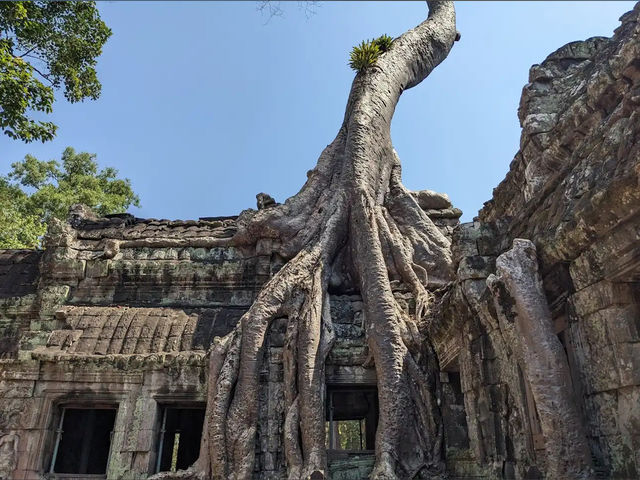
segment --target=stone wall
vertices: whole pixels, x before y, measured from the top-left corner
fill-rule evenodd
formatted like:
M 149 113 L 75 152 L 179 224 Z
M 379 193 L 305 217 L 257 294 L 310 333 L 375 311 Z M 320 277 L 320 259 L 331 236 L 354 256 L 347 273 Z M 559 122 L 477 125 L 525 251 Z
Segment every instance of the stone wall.
M 127 215 L 98 219 L 85 209 L 72 212 L 70 224 L 54 224 L 46 236 L 44 253 L 2 252 L 9 265 L 3 290 L 2 320 L 21 330 L 19 350 L 12 345 L 3 352 L 0 387 L 2 399 L 0 474 L 1 478 L 42 479 L 49 470 L 61 407 L 89 407 L 100 403 L 117 406 L 108 469 L 108 479 L 142 479 L 154 472 L 158 443 L 161 407 L 169 405 L 202 405 L 206 398 L 207 349 L 213 337 L 227 334 L 250 304 L 255 293 L 276 266 L 269 255 L 208 246 L 214 238 L 221 238 L 233 231 L 233 220 L 180 222 L 137 220 Z M 20 273 L 26 279 L 18 286 L 14 280 Z
M 454 316 L 461 328 L 459 353 L 471 443 L 478 463 L 505 478 L 540 478 L 552 453 L 546 449 L 549 439 L 542 435 L 526 369 L 517 355 L 520 341 L 513 326 L 496 312 L 494 296 L 487 287 L 487 277 L 496 272 L 496 258 L 511 248 L 514 238 L 531 239 L 537 248 L 539 268 L 555 333 L 563 347 L 571 376 L 573 399 L 581 415 L 592 457 L 591 477 L 631 479 L 640 477 L 640 346 L 639 277 L 640 203 L 640 29 L 638 25 L 639 5 L 620 19 L 622 23 L 612 38 L 595 38 L 564 46 L 530 70 L 530 83 L 524 87 L 519 113 L 522 128 L 521 147 L 504 179 L 473 223 L 461 225 L 456 234 L 454 249 L 458 262 L 458 279 L 445 316 Z
M 14 358 L 17 354 L 20 339 L 23 333 L 28 330 L 32 317 L 37 313 L 34 308 L 36 290 L 39 272 L 39 263 L 42 252 L 27 250 L 12 250 L 0 251 L 0 358 Z
M 99 218 L 81 205 L 71 211 L 69 223 L 54 222 L 47 233 L 44 251 L 0 251 L 0 333 L 2 337 L 0 366 L 0 478 L 45 479 L 50 468 L 61 409 L 102 405 L 118 407 L 112 436 L 107 479 L 140 480 L 155 472 L 163 406 L 202 406 L 207 398 L 207 350 L 215 337 L 227 335 L 251 304 L 260 287 L 284 264 L 265 240 L 252 250 L 219 245 L 235 233 L 235 217 L 182 221 L 138 219 L 126 214 Z M 286 478 L 282 440 L 284 417 L 282 353 L 286 323 L 275 320 L 268 335 L 260 375 L 260 400 L 255 479 Z M 327 383 L 334 385 L 376 385 L 375 369 L 362 367 L 367 357 L 362 320 L 361 296 L 336 292 L 329 298 L 337 339 L 327 362 Z M 461 212 L 452 207 L 446 196 L 418 191 L 419 200 L 447 236 L 451 236 Z M 355 480 L 367 475 L 373 464 L 372 451 L 333 460 L 331 466 L 334 478 Z M 399 285 L 399 296 L 408 296 Z

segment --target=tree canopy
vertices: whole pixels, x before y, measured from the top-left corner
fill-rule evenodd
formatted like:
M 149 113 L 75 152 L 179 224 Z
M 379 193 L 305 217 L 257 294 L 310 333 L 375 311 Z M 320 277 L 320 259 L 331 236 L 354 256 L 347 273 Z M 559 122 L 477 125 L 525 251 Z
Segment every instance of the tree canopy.
M 55 90 L 62 89 L 68 102 L 78 102 L 87 98 L 96 99 L 100 95 L 101 87 L 95 69 L 97 57 L 101 54 L 103 45 L 112 33 L 101 18 L 94 2 L 81 1 L 50 2 L 43 0 L 32 1 L 0 2 L 0 127 L 7 136 L 29 142 L 36 140 L 46 141 L 54 138 L 57 128 L 53 122 L 41 120 L 33 116 L 34 112 L 52 113 Z
M 35 248 L 39 245 L 40 237 L 45 233 L 47 224 L 52 218 L 65 219 L 72 204 L 81 203 L 89 206 L 101 215 L 124 212 L 131 205 L 139 206 L 139 198 L 133 191 L 129 179 L 119 179 L 117 170 L 109 167 L 99 170 L 96 161 L 96 155 L 84 152 L 78 153 L 69 146 L 62 154 L 61 162 L 55 161 L 42 161 L 30 155 L 26 156 L 23 161 L 13 163 L 9 174 L 0 178 L 0 248 Z

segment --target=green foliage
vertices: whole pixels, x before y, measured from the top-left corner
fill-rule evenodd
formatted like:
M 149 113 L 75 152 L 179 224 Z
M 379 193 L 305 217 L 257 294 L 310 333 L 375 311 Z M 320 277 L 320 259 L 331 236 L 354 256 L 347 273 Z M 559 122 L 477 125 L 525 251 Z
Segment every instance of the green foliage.
M 360 420 L 346 420 L 337 422 L 337 433 L 340 449 L 345 450 L 358 450 L 362 449 L 363 443 L 362 433 L 363 429 Z
M 366 430 L 366 419 L 359 420 L 347 420 L 333 421 L 334 431 L 333 429 L 334 445 L 329 445 L 331 422 L 325 422 L 325 441 L 328 448 L 347 450 L 361 450 L 366 447 L 366 441 L 363 434 Z
M 361 45 L 354 46 L 350 55 L 350 60 L 349 64 L 352 69 L 360 72 L 376 64 L 376 62 L 381 52 L 378 45 L 370 41 L 362 41 Z
M 388 51 L 391 47 L 393 41 L 392 37 L 389 36 L 385 34 L 383 34 L 383 35 L 373 40 L 373 44 L 374 43 L 378 46 L 379 50 L 383 53 Z
M 10 137 L 28 142 L 35 140 L 47 141 L 54 138 L 57 126 L 51 122 L 42 121 L 32 118 L 32 112 L 52 113 L 55 89 L 62 89 L 67 100 L 73 102 L 98 98 L 102 89 L 95 70 L 96 60 L 111 32 L 100 18 L 95 2 L 85 1 L 55 1 L 37 0 L 30 1 L 0 2 L 0 128 Z
M 125 212 L 130 205 L 139 206 L 139 198 L 133 191 L 129 180 L 117 178 L 118 171 L 109 167 L 99 170 L 94 153 L 76 153 L 73 148 L 69 147 L 63 152 L 61 161 L 41 161 L 30 155 L 25 156 L 24 161 L 13 163 L 11 172 L 6 176 L 0 176 L 0 248 L 36 248 L 46 230 L 46 224 L 53 218 L 66 219 L 70 206 L 77 203 L 82 203 L 88 205 L 101 215 Z
M 349 64 L 352 69 L 360 72 L 374 65 L 381 54 L 387 52 L 391 47 L 393 40 L 391 37 L 385 34 L 373 40 L 367 41 L 362 41 L 360 45 L 356 45 L 351 51 Z
M 28 196 L 19 188 L 13 185 L 9 184 L 5 178 L 0 178 L 0 212 L 0 248 L 35 248 L 38 244 L 38 239 L 46 232 L 46 226 L 38 216 L 29 212 L 28 203 Z

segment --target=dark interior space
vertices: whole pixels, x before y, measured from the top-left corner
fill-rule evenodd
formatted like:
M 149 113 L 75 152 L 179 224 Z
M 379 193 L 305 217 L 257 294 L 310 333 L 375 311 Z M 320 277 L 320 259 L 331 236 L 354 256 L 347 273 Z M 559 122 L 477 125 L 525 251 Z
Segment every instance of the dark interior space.
M 468 449 L 469 445 L 468 429 L 462 389 L 460 372 L 455 370 L 445 372 L 441 375 L 443 396 L 442 412 L 444 425 L 445 440 L 447 448 Z
M 205 409 L 200 406 L 196 407 L 167 407 L 162 407 L 161 416 L 161 425 L 158 449 L 159 454 L 156 466 L 156 472 L 165 471 L 174 471 L 187 468 L 194 463 L 199 454 L 201 438 L 204 420 Z
M 106 473 L 111 443 L 111 438 L 117 410 L 113 408 L 102 409 L 62 408 L 60 420 L 56 433 L 56 438 L 52 460 L 54 473 L 83 474 L 92 474 L 97 475 Z
M 378 420 L 378 400 L 376 387 L 360 387 L 331 385 L 327 387 L 326 422 L 327 447 L 331 450 L 375 450 L 375 436 Z

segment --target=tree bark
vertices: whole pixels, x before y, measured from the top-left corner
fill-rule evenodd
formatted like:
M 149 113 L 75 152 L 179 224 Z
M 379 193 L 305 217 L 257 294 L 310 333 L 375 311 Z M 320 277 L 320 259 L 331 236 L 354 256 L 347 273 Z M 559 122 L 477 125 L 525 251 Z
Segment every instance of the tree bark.
M 429 16 L 423 23 L 394 40 L 390 50 L 380 56 L 375 65 L 355 75 L 343 122 L 334 141 L 324 150 L 301 191 L 281 205 L 257 211 L 244 211 L 238 219 L 238 231 L 231 244 L 253 246 L 258 239 L 273 238 L 277 253 L 288 261 L 267 283 L 233 332 L 213 345 L 211 352 L 207 411 L 200 458 L 189 470 L 176 474 L 160 474 L 154 478 L 204 478 L 246 480 L 252 477 L 257 414 L 259 355 L 271 322 L 276 318 L 287 318 L 288 324 L 283 360 L 284 364 L 286 416 L 283 436 L 289 479 L 328 478 L 324 423 L 324 365 L 333 341 L 327 289 L 353 279 L 363 298 L 367 342 L 378 378 L 379 422 L 376 437 L 376 461 L 370 479 L 432 478 L 443 473 L 442 426 L 437 400 L 437 361 L 431 345 L 419 333 L 432 297 L 426 288 L 450 282 L 453 273 L 449 243 L 401 183 L 400 162 L 391 144 L 390 127 L 395 107 L 403 91 L 420 83 L 448 55 L 456 36 L 453 2 L 429 2 Z M 389 277 L 396 276 L 411 290 L 416 302 L 415 312 L 405 312 L 394 296 Z
M 530 240 L 514 239 L 512 248 L 498 257 L 496 264 L 497 276 L 492 275 L 486 280 L 493 293 L 497 311 L 515 325 L 515 331 L 519 342 L 515 347 L 518 359 L 530 385 L 540 419 L 547 457 L 547 476 L 552 479 L 588 479 L 592 474 L 590 453 L 581 419 L 574 400 L 568 363 L 563 347 L 553 329 L 553 322 L 538 271 L 538 260 L 535 246 Z

